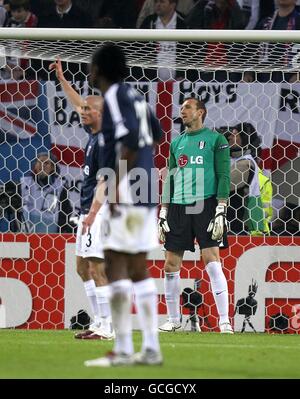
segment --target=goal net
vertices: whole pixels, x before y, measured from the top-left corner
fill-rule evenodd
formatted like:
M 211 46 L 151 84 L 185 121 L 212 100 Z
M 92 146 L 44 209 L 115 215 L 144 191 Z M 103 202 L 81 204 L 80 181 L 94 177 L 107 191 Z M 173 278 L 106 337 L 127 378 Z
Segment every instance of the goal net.
M 204 71 L 224 69 L 228 71 L 246 71 L 250 69 L 257 71 L 299 71 L 299 48 L 297 32 L 289 31 L 238 31 L 222 31 L 204 30 L 138 30 L 128 30 L 124 33 L 114 29 L 107 29 L 99 33 L 99 29 L 82 30 L 64 29 L 63 37 L 56 29 L 33 29 L 19 28 L 14 34 L 5 28 L 0 28 L 0 44 L 2 48 L 0 55 L 45 60 L 53 59 L 58 56 L 65 61 L 83 63 L 89 63 L 93 53 L 103 41 L 117 41 L 125 50 L 129 65 L 154 68 L 163 67 L 180 69 L 184 70 L 195 69 Z M 157 48 L 165 46 L 169 50 L 157 57 Z M 170 57 L 171 53 L 175 51 L 176 46 L 176 57 Z M 23 36 L 24 40 L 19 39 Z
M 232 151 L 232 174 L 229 249 L 220 251 L 230 294 L 230 312 L 235 330 L 278 332 L 299 333 L 300 329 L 300 257 L 299 253 L 300 187 L 299 183 L 300 113 L 299 109 L 300 81 L 298 75 L 299 33 L 291 31 L 192 31 L 94 30 L 10 29 L 0 28 L 0 35 L 0 237 L 0 328 L 70 328 L 70 319 L 82 309 L 90 310 L 75 264 L 75 239 L 84 154 L 87 137 L 80 120 L 54 74 L 47 67 L 58 57 L 62 60 L 65 75 L 77 92 L 84 97 L 94 92 L 88 82 L 88 67 L 93 51 L 107 41 L 115 41 L 125 49 L 130 68 L 126 81 L 142 93 L 159 118 L 164 134 L 155 157 L 156 167 L 161 170 L 167 165 L 170 141 L 184 130 L 179 115 L 180 106 L 186 97 L 194 96 L 203 100 L 207 108 L 206 126 L 224 133 L 230 141 L 230 135 L 240 134 L 243 147 L 261 169 L 259 194 L 263 209 L 260 221 L 245 213 L 254 172 L 241 173 L 235 155 Z M 191 328 L 190 318 L 196 311 L 201 331 L 218 331 L 218 318 L 209 282 L 197 249 L 195 253 L 186 252 L 181 271 L 181 302 L 184 326 Z M 149 255 L 149 267 L 159 290 L 159 311 L 161 322 L 167 316 L 163 288 L 164 251 L 160 248 Z M 33 188 L 33 175 L 45 162 L 56 174 L 60 197 L 50 189 L 42 194 Z M 36 194 L 34 205 L 27 204 L 30 191 Z

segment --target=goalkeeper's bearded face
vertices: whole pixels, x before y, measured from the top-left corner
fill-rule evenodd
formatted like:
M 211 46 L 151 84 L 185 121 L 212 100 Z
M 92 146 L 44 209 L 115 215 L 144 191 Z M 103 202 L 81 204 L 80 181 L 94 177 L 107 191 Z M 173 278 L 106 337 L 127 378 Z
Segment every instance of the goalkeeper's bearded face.
M 188 127 L 192 127 L 195 122 L 201 121 L 202 117 L 203 111 L 202 109 L 198 109 L 196 101 L 192 99 L 188 99 L 181 105 L 180 115 L 182 119 L 184 126 Z

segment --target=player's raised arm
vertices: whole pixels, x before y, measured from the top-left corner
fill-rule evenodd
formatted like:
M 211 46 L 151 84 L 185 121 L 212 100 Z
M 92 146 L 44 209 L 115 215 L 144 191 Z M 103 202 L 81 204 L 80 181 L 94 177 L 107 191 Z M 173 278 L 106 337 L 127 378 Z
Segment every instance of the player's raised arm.
M 83 98 L 73 89 L 69 82 L 65 79 L 63 71 L 62 66 L 61 60 L 58 58 L 54 63 L 50 64 L 49 69 L 50 70 L 55 70 L 56 75 L 69 101 L 70 101 L 77 112 L 80 112 L 82 106 L 84 102 Z

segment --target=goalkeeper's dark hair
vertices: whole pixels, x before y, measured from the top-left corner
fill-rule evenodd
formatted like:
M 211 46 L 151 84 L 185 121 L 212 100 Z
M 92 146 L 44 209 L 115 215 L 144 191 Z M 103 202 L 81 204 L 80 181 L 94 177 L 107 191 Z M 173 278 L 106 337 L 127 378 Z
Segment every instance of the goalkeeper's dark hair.
M 128 76 L 128 72 L 126 58 L 125 54 L 121 47 L 115 44 L 108 43 L 97 49 L 93 55 L 92 60 L 92 64 L 97 66 L 99 70 L 99 74 L 107 79 L 109 82 L 114 83 L 121 81 Z
M 195 101 L 197 109 L 199 110 L 200 109 L 204 110 L 204 112 L 202 118 L 202 122 L 203 124 L 207 114 L 207 110 L 204 101 L 201 100 L 195 97 L 188 97 L 184 99 L 184 101 L 188 100 L 192 100 Z

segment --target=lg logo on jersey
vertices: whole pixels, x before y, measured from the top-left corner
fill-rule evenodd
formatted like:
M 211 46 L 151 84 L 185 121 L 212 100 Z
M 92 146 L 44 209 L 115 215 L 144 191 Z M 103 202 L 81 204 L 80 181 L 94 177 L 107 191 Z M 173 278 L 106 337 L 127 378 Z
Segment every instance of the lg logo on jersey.
M 197 157 L 191 156 L 190 161 L 191 164 L 203 164 L 203 157 L 201 156 L 195 156 Z
M 184 167 L 188 164 L 188 160 L 189 160 L 187 155 L 181 155 L 178 159 L 178 166 L 182 168 L 183 167 Z M 203 157 L 201 156 L 191 156 L 190 159 L 190 164 L 195 164 L 202 165 L 203 163 Z
M 89 167 L 87 164 L 84 168 L 84 174 L 88 176 L 89 174 Z
M 188 157 L 185 155 L 181 155 L 178 159 L 178 163 L 179 167 L 185 167 L 187 165 L 188 161 Z

